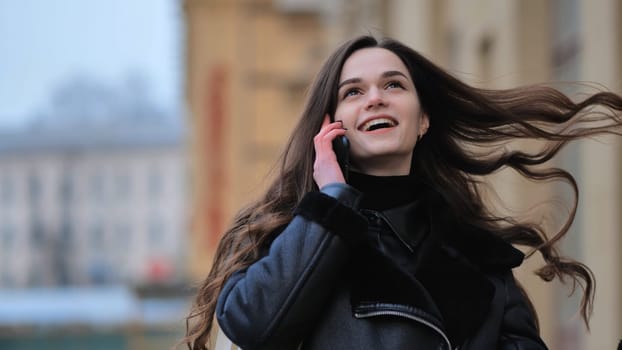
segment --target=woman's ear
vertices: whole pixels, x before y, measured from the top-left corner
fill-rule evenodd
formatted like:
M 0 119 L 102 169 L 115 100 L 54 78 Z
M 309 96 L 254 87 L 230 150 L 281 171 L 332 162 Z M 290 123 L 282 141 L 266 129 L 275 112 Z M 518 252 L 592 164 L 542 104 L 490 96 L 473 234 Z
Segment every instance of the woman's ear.
M 427 114 L 426 113 L 422 113 L 420 118 L 419 135 L 420 136 L 422 136 L 426 134 L 428 130 L 429 126 L 429 118 Z

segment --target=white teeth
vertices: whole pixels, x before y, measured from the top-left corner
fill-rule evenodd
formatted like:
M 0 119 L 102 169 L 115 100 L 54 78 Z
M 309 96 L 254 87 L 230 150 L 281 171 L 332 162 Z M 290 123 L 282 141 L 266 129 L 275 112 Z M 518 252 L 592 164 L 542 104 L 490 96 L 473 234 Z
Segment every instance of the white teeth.
M 396 126 L 396 122 L 394 120 L 387 118 L 376 118 L 378 119 L 374 119 L 367 122 L 363 125 L 362 129 L 366 131 L 369 131 L 373 126 L 381 124 L 387 124 L 391 127 Z

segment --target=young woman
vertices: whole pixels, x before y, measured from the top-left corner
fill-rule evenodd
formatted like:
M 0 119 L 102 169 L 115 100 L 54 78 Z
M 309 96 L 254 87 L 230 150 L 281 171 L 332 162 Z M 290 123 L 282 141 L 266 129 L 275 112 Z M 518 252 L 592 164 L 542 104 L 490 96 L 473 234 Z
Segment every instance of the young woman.
M 241 211 L 220 242 L 212 270 L 200 288 L 191 314 L 185 342 L 193 349 L 206 349 L 215 317 L 223 332 L 243 349 L 545 349 L 531 304 L 514 278 L 511 270 L 522 263 L 524 256 L 513 244 L 526 245 L 540 252 L 546 264 L 537 273 L 545 280 L 566 277 L 584 286 L 581 314 L 588 323 L 593 297 L 593 275 L 585 265 L 559 255 L 555 245 L 573 221 L 574 209 L 561 231 L 547 234 L 537 223 L 520 223 L 506 217 L 497 217 L 485 205 L 479 189 L 481 177 L 508 166 L 533 181 L 566 180 L 577 193 L 574 177 L 562 170 L 541 167 L 570 140 L 614 131 L 621 123 L 622 97 L 602 91 L 577 104 L 556 90 L 541 85 L 500 91 L 478 89 L 465 85 L 398 41 L 361 37 L 345 43 L 327 60 L 312 86 L 306 107 L 283 155 L 280 173 L 262 198 Z M 350 141 L 350 169 L 347 182 L 333 149 L 334 140 L 343 135 Z M 520 139 L 548 140 L 538 152 L 528 153 L 503 147 L 504 142 Z M 604 106 L 603 113 L 588 113 L 594 106 Z

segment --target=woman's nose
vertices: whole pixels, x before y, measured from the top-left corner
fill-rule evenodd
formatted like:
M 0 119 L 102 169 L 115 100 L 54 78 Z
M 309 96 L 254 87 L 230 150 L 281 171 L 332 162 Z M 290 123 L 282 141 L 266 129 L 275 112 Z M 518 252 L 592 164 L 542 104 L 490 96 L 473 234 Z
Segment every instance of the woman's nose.
M 382 92 L 377 89 L 372 89 L 368 91 L 366 109 L 371 109 L 382 106 L 386 106 L 386 102 L 382 96 Z

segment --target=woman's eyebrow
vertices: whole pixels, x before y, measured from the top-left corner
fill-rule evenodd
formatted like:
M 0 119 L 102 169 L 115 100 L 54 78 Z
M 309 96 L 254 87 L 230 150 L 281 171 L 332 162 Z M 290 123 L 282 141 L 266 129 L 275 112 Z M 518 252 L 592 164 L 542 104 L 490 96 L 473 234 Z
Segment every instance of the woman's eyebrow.
M 348 84 L 352 84 L 361 82 L 361 78 L 351 78 L 343 81 L 338 85 L 338 89 L 341 89 L 341 87 Z
M 385 78 L 394 76 L 398 75 L 403 77 L 407 79 L 409 78 L 405 74 L 400 71 L 393 70 L 391 71 L 387 71 L 382 74 L 382 77 Z
M 409 78 L 403 73 L 400 71 L 392 70 L 390 71 L 382 72 L 381 77 L 386 78 L 396 76 L 401 76 L 405 78 L 405 80 Z M 357 77 L 353 78 L 347 79 L 338 84 L 338 89 L 340 89 L 345 85 L 349 84 L 353 84 L 361 82 L 363 80 L 360 78 Z

